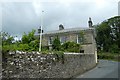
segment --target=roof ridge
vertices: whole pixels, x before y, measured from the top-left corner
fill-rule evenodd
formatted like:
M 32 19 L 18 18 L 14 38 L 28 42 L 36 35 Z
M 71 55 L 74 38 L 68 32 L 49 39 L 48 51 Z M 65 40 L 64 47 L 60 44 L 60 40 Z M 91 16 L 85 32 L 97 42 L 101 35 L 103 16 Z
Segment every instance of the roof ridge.
M 81 30 L 90 29 L 87 27 L 82 28 L 84 27 L 78 27 L 76 28 L 71 28 L 60 30 L 56 30 L 44 32 L 43 34 L 47 34 L 60 33 L 69 32 L 73 31 L 77 31 Z
M 77 29 L 90 29 L 87 27 L 77 27 L 73 28 L 66 28 L 62 30 L 66 30 Z M 61 30 L 52 30 L 53 33 L 53 31 L 63 31 Z M 51 31 L 46 31 L 49 32 L 52 32 Z

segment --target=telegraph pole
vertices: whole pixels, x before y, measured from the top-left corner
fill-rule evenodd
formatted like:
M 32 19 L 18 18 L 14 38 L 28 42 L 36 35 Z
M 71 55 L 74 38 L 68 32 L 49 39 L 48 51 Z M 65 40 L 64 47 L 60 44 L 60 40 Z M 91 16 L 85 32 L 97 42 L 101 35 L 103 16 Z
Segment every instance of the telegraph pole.
M 43 12 L 45 11 L 42 11 L 41 14 L 41 21 L 40 32 L 39 31 L 40 35 L 40 39 L 39 48 L 39 52 L 43 50 L 41 49 L 42 47 L 42 33 L 43 21 L 42 20 L 43 16 Z

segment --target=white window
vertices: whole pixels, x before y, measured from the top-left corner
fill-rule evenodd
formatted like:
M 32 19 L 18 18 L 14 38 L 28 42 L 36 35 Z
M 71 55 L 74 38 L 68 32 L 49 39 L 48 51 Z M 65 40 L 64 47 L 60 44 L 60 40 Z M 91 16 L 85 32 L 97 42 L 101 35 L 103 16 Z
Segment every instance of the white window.
M 83 43 L 83 37 L 79 35 L 77 35 L 77 43 Z
M 48 42 L 49 45 L 52 45 L 53 41 L 53 36 L 50 36 Z
M 67 37 L 65 36 L 61 36 L 60 39 L 61 44 L 65 43 L 67 39 Z

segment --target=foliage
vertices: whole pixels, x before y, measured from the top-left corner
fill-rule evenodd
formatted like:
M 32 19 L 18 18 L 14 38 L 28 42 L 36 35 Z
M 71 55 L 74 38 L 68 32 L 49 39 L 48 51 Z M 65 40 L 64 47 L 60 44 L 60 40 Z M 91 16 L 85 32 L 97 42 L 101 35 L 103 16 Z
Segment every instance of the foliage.
M 29 49 L 29 45 L 27 44 L 21 44 L 17 47 L 19 47 L 18 50 L 21 51 L 28 51 Z
M 120 53 L 118 46 L 119 45 L 113 44 L 112 44 L 109 49 L 109 52 L 114 53 Z
M 42 51 L 49 51 L 49 46 L 42 46 Z
M 41 53 L 43 54 L 47 54 L 52 53 L 52 51 L 46 50 L 42 50 Z
M 17 51 L 15 50 L 24 51 L 38 51 L 39 45 L 39 40 L 35 38 L 35 37 L 34 33 L 35 35 L 35 30 L 33 30 L 27 34 L 25 33 L 23 34 L 21 42 L 20 40 L 13 43 L 14 38 L 7 33 L 4 32 L 2 35 L 1 40 L 2 38 L 2 47 L 3 51 Z
M 116 16 L 114 17 L 113 17 L 109 19 L 108 18 L 109 25 L 110 25 L 112 30 L 110 31 L 114 34 L 112 34 L 112 38 L 113 38 L 116 44 L 118 44 L 119 49 L 120 47 L 120 16 Z
M 111 53 L 101 52 L 99 53 L 98 54 L 98 59 L 105 59 L 109 60 L 120 61 L 119 56 L 120 58 L 120 55 Z
M 97 47 L 99 47 L 98 50 L 100 47 L 100 52 L 102 47 L 103 49 L 103 51 L 106 52 L 116 53 L 120 53 L 120 16 L 116 16 L 114 17 L 113 17 L 104 21 L 100 24 L 96 25 L 96 32 L 97 36 L 96 37 Z M 25 33 L 23 34 L 22 39 L 23 40 L 14 42 L 14 37 L 9 34 L 5 32 L 1 32 L 0 36 L 0 40 L 3 40 L 1 41 L 0 42 L 1 45 L 2 43 L 2 47 L 3 51 L 9 51 L 9 50 L 13 51 L 17 50 L 28 51 L 38 51 L 39 45 L 39 41 L 40 40 L 36 39 L 35 34 L 35 30 L 33 30 L 27 34 Z M 52 47 L 53 47 L 53 51 L 60 51 L 75 52 L 79 52 L 81 47 L 80 44 L 77 44 L 73 42 L 68 42 L 62 44 L 62 46 L 58 37 L 56 37 L 53 42 Z M 80 36 L 84 38 L 84 32 L 80 32 Z M 48 51 L 48 48 L 42 47 L 42 50 L 46 51 L 47 49 Z
M 53 42 L 52 46 L 53 50 L 58 51 L 60 51 L 61 47 L 61 45 L 60 41 L 58 37 L 56 37 L 53 41 Z
M 12 43 L 14 39 L 14 37 L 9 35 L 9 34 L 5 32 L 1 32 L 0 37 L 0 38 L 2 41 L 2 45 L 8 45 L 12 44 Z
M 32 31 L 27 34 L 25 32 L 22 37 L 22 43 L 25 44 L 26 43 L 27 44 L 34 40 L 35 40 L 35 36 L 34 33 L 35 35 L 35 30 L 33 29 Z
M 117 17 L 113 17 L 105 21 L 98 25 L 97 25 L 96 29 L 97 35 L 96 39 L 97 43 L 97 45 L 100 49 L 101 48 L 103 47 L 103 51 L 108 52 L 110 52 L 119 53 L 120 47 L 120 16 L 115 16 Z
M 39 39 L 38 41 L 35 37 L 35 30 L 33 29 L 32 31 L 27 34 L 25 33 L 23 34 L 21 44 L 19 44 L 19 46 L 18 50 L 27 51 L 38 51 L 39 45 Z
M 53 42 L 52 46 L 53 50 L 57 51 L 61 51 L 72 52 L 80 52 L 80 48 L 81 48 L 80 44 L 78 44 L 74 42 L 66 42 L 61 45 L 60 41 L 58 37 L 56 37 Z
M 12 46 L 14 39 L 14 37 L 9 34 L 5 32 L 1 32 L 0 37 L 1 41 L 0 41 L 2 45 L 2 52 L 7 52 L 11 50 L 12 51 L 15 49 L 13 45 Z
M 108 50 L 109 42 L 111 42 L 110 39 L 110 26 L 108 26 L 107 22 L 104 22 L 100 24 L 97 28 L 97 39 L 96 37 L 97 41 L 97 44 L 101 46 L 103 46 L 103 50 L 106 51 L 108 51 L 107 48 Z M 108 43 L 107 44 L 107 42 L 108 42 Z
M 81 48 L 80 44 L 78 44 L 74 42 L 67 42 L 62 45 L 62 50 L 69 52 L 80 52 L 80 48 Z
M 29 44 L 29 49 L 32 51 L 38 51 L 39 45 L 39 40 L 33 40 L 35 41 L 31 41 Z
M 53 54 L 55 54 L 57 57 L 57 61 L 62 61 L 63 65 L 64 63 L 64 52 L 62 51 L 54 51 Z
M 5 52 L 14 51 L 18 48 L 17 45 L 13 44 L 11 45 L 3 45 L 2 47 L 2 51 Z

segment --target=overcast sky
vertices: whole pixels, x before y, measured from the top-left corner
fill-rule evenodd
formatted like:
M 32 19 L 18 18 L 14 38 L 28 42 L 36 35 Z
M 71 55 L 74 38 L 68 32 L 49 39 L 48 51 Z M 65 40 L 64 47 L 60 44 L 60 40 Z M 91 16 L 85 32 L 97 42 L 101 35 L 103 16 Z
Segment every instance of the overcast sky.
M 34 0 L 30 2 L 2 2 L 0 9 L 2 9 L 2 31 L 4 31 L 10 33 L 11 35 L 18 36 L 22 35 L 25 31 L 26 33 L 34 29 L 36 29 L 36 31 L 41 24 L 41 17 L 42 15 L 43 28 L 45 32 L 47 31 L 58 30 L 58 28 L 59 24 L 63 24 L 66 30 L 68 28 L 84 27 L 88 27 L 88 18 L 91 17 L 93 22 L 93 24 L 97 24 L 111 17 L 119 15 L 118 14 L 118 1 L 120 0 L 53 0 L 48 2 L 47 0 L 45 1 L 36 2 L 39 0 Z M 42 14 L 42 10 L 44 11 Z

